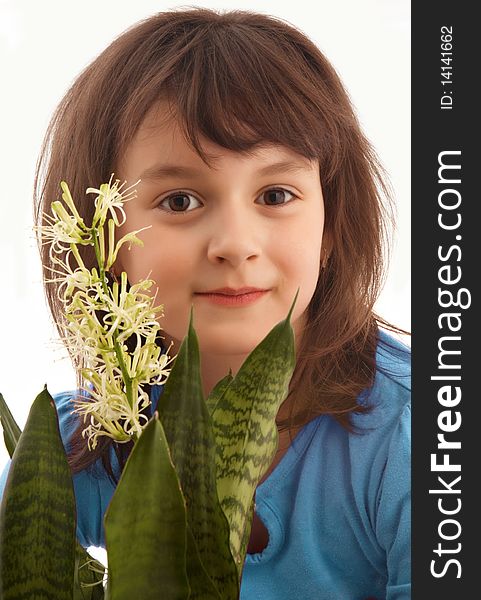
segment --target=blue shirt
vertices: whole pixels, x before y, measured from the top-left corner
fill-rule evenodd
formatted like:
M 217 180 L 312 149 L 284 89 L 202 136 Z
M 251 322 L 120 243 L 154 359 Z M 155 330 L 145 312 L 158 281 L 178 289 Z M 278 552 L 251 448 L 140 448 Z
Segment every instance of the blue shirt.
M 367 600 L 410 600 L 410 356 L 407 347 L 381 330 L 376 356 L 377 370 L 373 386 L 360 395 L 359 402 L 374 406 L 370 414 L 353 414 L 354 434 L 348 431 L 326 414 L 316 418 L 302 428 L 277 466 L 256 491 L 256 511 L 269 533 L 269 545 L 260 553 L 247 555 L 242 577 L 241 600 Z M 98 462 L 94 469 L 73 475 L 77 506 L 77 536 L 83 546 L 105 546 L 102 519 L 115 488 Z M 61 433 L 65 445 L 75 424 L 71 412 L 71 391 L 54 396 L 59 415 Z M 8 464 L 0 479 L 0 495 L 3 491 L 8 470 Z M 159 388 L 153 390 L 153 404 L 157 402 L 160 392 Z M 118 465 L 112 451 L 112 463 L 115 469 Z

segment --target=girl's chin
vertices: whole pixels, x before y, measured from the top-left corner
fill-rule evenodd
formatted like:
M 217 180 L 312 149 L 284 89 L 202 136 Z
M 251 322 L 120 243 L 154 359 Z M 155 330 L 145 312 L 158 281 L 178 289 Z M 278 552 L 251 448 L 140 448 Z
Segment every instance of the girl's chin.
M 240 340 L 238 336 L 227 338 L 218 338 L 213 339 L 208 336 L 202 337 L 199 334 L 199 340 L 200 352 L 203 354 L 209 354 L 227 356 L 231 356 L 248 355 L 261 342 L 263 338 L 256 338 L 251 340 L 244 338 Z
M 245 326 L 240 330 L 233 328 L 229 331 L 215 333 L 211 330 L 203 332 L 202 327 L 196 327 L 194 322 L 194 326 L 199 342 L 200 354 L 226 356 L 228 355 L 233 356 L 247 355 L 263 340 L 265 336 L 253 335 L 249 336 Z M 173 344 L 168 354 L 173 355 L 177 354 L 180 348 L 183 338 L 173 338 L 163 330 L 162 335 L 164 337 L 163 344 L 167 349 L 172 341 Z
M 204 329 L 200 325 L 197 331 L 201 353 L 216 355 L 247 355 L 255 349 L 263 340 L 268 334 L 271 329 L 270 325 L 265 322 L 261 325 L 260 323 L 239 323 L 224 327 L 217 328 L 213 327 Z

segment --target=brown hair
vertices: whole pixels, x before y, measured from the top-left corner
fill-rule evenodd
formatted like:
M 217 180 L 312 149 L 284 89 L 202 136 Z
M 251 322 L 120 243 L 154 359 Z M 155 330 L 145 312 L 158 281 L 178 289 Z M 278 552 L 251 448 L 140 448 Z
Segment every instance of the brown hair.
M 373 383 L 378 325 L 401 332 L 372 312 L 382 283 L 388 227 L 392 222 L 392 204 L 382 168 L 367 138 L 363 135 L 346 92 L 336 72 L 317 47 L 300 30 L 277 18 L 242 10 L 219 13 L 202 7 L 158 13 L 131 27 L 106 48 L 77 78 L 52 117 L 38 162 L 35 183 L 36 224 L 42 224 L 42 211 L 49 212 L 49 203 L 59 195 L 60 180 L 66 180 L 86 222 L 93 215 L 93 202 L 85 196 L 86 188 L 107 181 L 150 108 L 161 99 L 168 98 L 176 107 L 185 135 L 202 159 L 209 164 L 198 139 L 200 134 L 229 150 L 247 153 L 258 144 L 268 142 L 282 145 L 310 159 L 318 159 L 325 205 L 325 229 L 333 245 L 326 266 L 320 272 L 317 287 L 308 309 L 308 323 L 297 354 L 297 364 L 290 385 L 290 418 L 278 426 L 297 426 L 321 414 L 330 414 L 349 429 L 351 413 L 367 410 L 357 402 L 358 394 Z M 81 435 L 81 422 L 71 439 L 69 458 L 73 472 L 81 470 L 100 458 L 112 476 L 109 454 L 110 438 L 101 438 L 95 451 L 89 451 Z M 61 334 L 64 321 L 55 283 L 46 285 L 46 298 Z M 41 248 L 45 279 L 49 277 L 50 261 L 46 245 Z M 122 465 L 130 445 L 113 444 Z M 81 253 L 87 267 L 95 264 L 87 246 Z M 79 364 L 75 364 L 79 388 L 82 384 Z

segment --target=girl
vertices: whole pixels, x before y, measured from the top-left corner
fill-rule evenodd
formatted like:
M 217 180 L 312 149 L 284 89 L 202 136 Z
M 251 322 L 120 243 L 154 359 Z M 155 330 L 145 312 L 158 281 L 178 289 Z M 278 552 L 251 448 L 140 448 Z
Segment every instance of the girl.
M 408 349 L 381 328 L 400 331 L 373 313 L 383 273 L 382 254 L 390 212 L 381 168 L 358 123 L 343 85 L 321 51 L 297 29 L 275 18 L 242 10 L 221 14 L 204 8 L 156 14 L 123 33 L 79 76 L 58 107 L 49 126 L 36 177 L 36 211 L 38 223 L 65 179 L 87 222 L 94 208 L 85 188 L 109 180 L 111 173 L 130 184 L 139 180 L 137 199 L 126 206 L 128 232 L 151 225 L 142 235 L 144 248 L 122 249 L 111 275 L 126 271 L 131 284 L 150 275 L 156 282 L 166 312 L 161 324 L 174 355 L 187 330 L 190 306 L 194 305 L 205 395 L 231 368 L 234 375 L 250 352 L 287 313 L 298 288 L 300 292 L 291 320 L 295 335 L 297 362 L 288 395 L 278 414 L 279 448 L 272 465 L 256 491 L 256 511 L 242 580 L 241 599 L 405 599 L 410 597 L 410 398 Z M 74 477 L 79 540 L 85 547 L 105 545 L 102 519 L 131 447 L 103 437 L 92 452 L 81 435 L 84 425 L 71 414 L 73 391 L 55 396 L 64 441 Z M 64 319 L 54 283 L 45 287 L 52 315 L 60 325 Z M 45 279 L 50 278 L 48 248 L 42 250 Z M 162 387 L 149 390 L 154 410 Z M 93 265 L 93 257 L 84 246 L 84 264 Z

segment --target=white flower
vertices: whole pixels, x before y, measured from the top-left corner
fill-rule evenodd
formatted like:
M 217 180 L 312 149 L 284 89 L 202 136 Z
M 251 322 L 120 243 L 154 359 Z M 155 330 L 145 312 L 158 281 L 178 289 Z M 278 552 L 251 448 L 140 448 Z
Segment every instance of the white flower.
M 121 191 L 125 184 L 125 182 L 119 186 L 120 181 L 116 179 L 112 185 L 113 173 L 108 183 L 102 184 L 99 189 L 91 187 L 87 189 L 86 193 L 96 193 L 97 197 L 94 204 L 96 208 L 92 223 L 92 227 L 103 226 L 106 221 L 109 211 L 115 224 L 118 227 L 124 224 L 126 220 L 126 215 L 123 206 L 124 203 L 134 198 L 136 193 L 134 186 L 130 186 Z M 122 219 L 120 222 L 117 211 L 121 214 Z
M 57 265 L 57 269 L 49 267 L 46 268 L 53 274 L 58 276 L 51 279 L 47 279 L 45 283 L 60 283 L 57 293 L 57 297 L 65 303 L 73 294 L 74 290 L 81 290 L 86 291 L 100 282 L 100 278 L 99 274 L 95 268 L 90 271 L 86 268 L 82 261 L 75 245 L 72 245 L 72 248 L 66 253 L 64 261 L 55 255 L 52 260 L 53 264 Z M 74 255 L 77 263 L 77 267 L 71 267 L 71 261 L 72 255 Z
M 44 218 L 49 224 L 34 228 L 42 231 L 43 244 L 50 244 L 49 255 L 53 262 L 56 254 L 62 254 L 70 249 L 72 244 L 77 245 L 93 245 L 92 233 L 81 225 L 74 215 L 69 215 L 64 206 L 58 201 L 52 203 L 51 208 L 54 217 L 44 213 Z
M 62 182 L 62 197 L 70 212 L 59 202 L 52 203 L 52 217 L 45 215 L 49 224 L 40 228 L 44 241 L 50 244 L 50 256 L 55 267 L 50 269 L 54 277 L 47 281 L 59 283 L 58 297 L 63 303 L 65 314 L 62 338 L 74 359 L 81 360 L 84 367 L 81 371 L 83 379 L 90 385 L 82 389 L 88 394 L 76 399 L 74 411 L 81 416 L 86 424 L 83 434 L 88 440 L 88 448 L 95 449 L 99 437 L 107 435 L 120 443 L 138 438 L 149 418 L 142 412 L 150 405 L 150 399 L 142 388 L 142 384 L 157 385 L 165 383 L 173 360 L 167 353 L 162 354 L 156 339 L 160 336 L 159 318 L 163 315 L 163 305 L 155 306 L 156 296 L 149 293 L 154 281 L 144 280 L 129 287 L 126 272 L 121 273 L 120 283 L 114 282 L 109 288 L 106 272 L 114 263 L 121 246 L 125 243 L 143 245 L 137 236 L 143 229 L 126 234 L 115 244 L 115 228 L 125 223 L 124 202 L 134 197 L 130 187 L 123 190 L 117 179 L 112 185 L 113 174 L 108 184 L 102 184 L 99 189 L 89 187 L 86 193 L 97 193 L 94 216 L 91 227 L 87 227 L 78 213 L 66 182 Z M 86 244 L 94 246 L 98 266 L 88 270 L 83 262 L 77 246 Z M 131 338 L 135 340 L 135 349 L 130 353 L 125 343 Z M 107 221 L 107 237 L 104 229 Z

